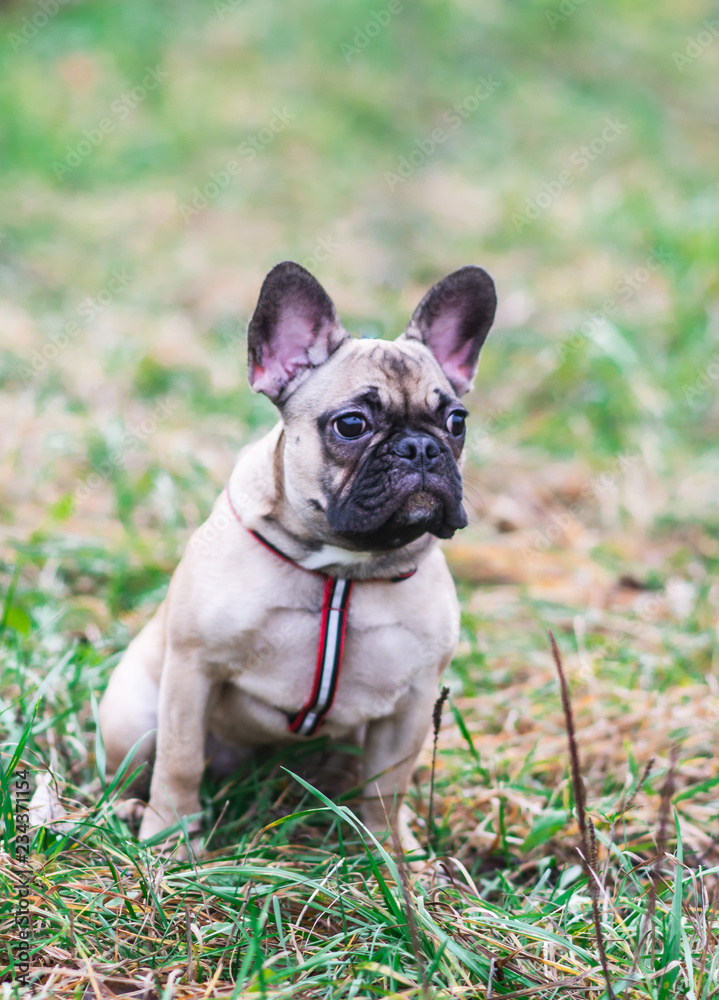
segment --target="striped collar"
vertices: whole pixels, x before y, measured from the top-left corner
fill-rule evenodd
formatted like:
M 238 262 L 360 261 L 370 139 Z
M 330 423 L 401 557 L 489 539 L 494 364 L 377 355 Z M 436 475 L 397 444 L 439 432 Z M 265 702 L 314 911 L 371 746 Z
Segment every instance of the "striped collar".
M 339 680 L 351 592 L 355 581 L 308 569 L 289 557 L 259 533 L 245 527 L 233 504 L 227 487 L 225 491 L 228 503 L 235 517 L 245 530 L 261 544 L 279 558 L 301 570 L 323 579 L 323 592 L 318 649 L 312 689 L 308 698 L 299 712 L 289 717 L 288 724 L 289 731 L 301 735 L 311 736 L 315 733 L 332 707 Z M 407 573 L 389 578 L 374 578 L 363 582 L 399 582 L 413 576 L 416 568 Z

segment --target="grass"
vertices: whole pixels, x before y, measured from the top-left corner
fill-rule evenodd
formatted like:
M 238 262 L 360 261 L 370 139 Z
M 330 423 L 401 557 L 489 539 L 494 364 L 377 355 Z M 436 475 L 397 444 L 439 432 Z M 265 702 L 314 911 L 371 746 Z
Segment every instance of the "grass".
M 35 834 L 32 857 L 35 945 L 47 967 L 41 994 L 66 996 L 79 988 L 101 988 L 107 994 L 178 989 L 181 995 L 292 996 L 421 996 L 425 983 L 433 996 L 475 995 L 479 984 L 491 984 L 496 995 L 601 995 L 603 981 L 592 925 L 592 892 L 573 844 L 572 805 L 580 785 L 561 771 L 553 794 L 538 768 L 525 760 L 524 773 L 493 775 L 481 758 L 457 706 L 456 719 L 467 748 L 452 751 L 452 765 L 464 767 L 461 781 L 439 770 L 443 806 L 435 843 L 452 877 L 413 884 L 405 894 L 395 858 L 365 831 L 348 808 L 327 799 L 291 771 L 298 757 L 278 754 L 220 787 L 207 783 L 203 791 L 209 831 L 221 819 L 210 855 L 199 864 L 173 864 L 140 845 L 114 809 L 117 785 L 88 795 L 88 782 L 68 782 L 63 798 L 68 811 L 56 832 L 44 828 Z M 711 896 L 719 867 L 688 856 L 681 825 L 717 781 L 686 784 L 658 761 L 648 776 L 631 760 L 626 784 L 589 805 L 602 861 L 591 870 L 600 883 L 596 900 L 615 995 L 710 997 L 716 993 L 716 909 Z M 93 773 L 91 692 L 99 661 L 76 647 L 57 664 L 71 702 L 42 723 L 42 706 L 17 737 L 17 758 L 35 766 L 51 720 L 57 773 L 70 774 L 65 758 L 81 753 L 84 774 Z M 22 865 L 11 861 L 14 829 L 7 817 L 5 875 L 10 896 L 24 874 Z M 659 824 L 637 804 L 647 797 L 671 817 L 664 844 L 655 843 Z M 494 844 L 461 836 L 461 819 L 482 817 L 481 830 Z M 519 804 L 541 793 L 544 802 L 529 827 Z M 15 762 L 6 758 L 5 799 Z M 427 817 L 420 791 L 414 804 L 419 818 Z M 37 695 L 42 680 L 25 677 Z
M 17 0 L 0 10 L 0 427 L 0 710 L 3 811 L 2 973 L 8 993 L 21 940 L 15 918 L 22 879 L 10 785 L 16 768 L 55 774 L 67 825 L 32 832 L 33 989 L 36 996 L 240 997 L 609 996 L 595 934 L 599 921 L 613 993 L 631 998 L 717 997 L 718 743 L 719 385 L 715 335 L 719 198 L 710 134 L 719 45 L 709 41 L 681 69 L 676 62 L 713 15 L 704 5 L 530 2 L 485 8 L 426 0 L 406 5 L 359 54 L 345 54 L 382 4 L 325 5 L 77 0 L 25 41 L 19 33 L 36 7 Z M 120 652 L 161 600 L 180 551 L 229 475 L 236 449 L 271 426 L 274 411 L 244 385 L 244 326 L 265 270 L 284 256 L 304 261 L 332 293 L 349 328 L 366 336 L 395 336 L 430 282 L 468 260 L 483 264 L 497 278 L 501 308 L 472 398 L 466 486 L 471 526 L 446 548 L 463 605 L 461 647 L 444 680 L 451 694 L 441 713 L 434 772 L 428 747 L 411 793 L 420 839 L 430 838 L 449 875 L 407 881 L 392 846 L 373 843 L 345 802 L 330 803 L 296 777 L 297 756 L 269 755 L 224 785 L 202 785 L 209 856 L 188 866 L 154 856 L 115 808 L 118 789 L 99 786 L 95 707 Z M 586 837 L 596 830 L 596 864 L 579 831 L 578 791 L 547 628 L 557 635 L 571 696 L 586 808 Z M 194 215 L 180 210 L 237 156 L 243 171 Z M 66 173 L 61 166 L 105 117 L 114 127 Z M 608 119 L 621 127 L 591 160 L 580 150 L 600 138 Z M 156 66 L 166 75 L 155 88 L 132 92 Z M 386 180 L 405 160 L 415 168 L 401 183 Z M 436 127 L 448 134 L 436 150 L 423 153 Z

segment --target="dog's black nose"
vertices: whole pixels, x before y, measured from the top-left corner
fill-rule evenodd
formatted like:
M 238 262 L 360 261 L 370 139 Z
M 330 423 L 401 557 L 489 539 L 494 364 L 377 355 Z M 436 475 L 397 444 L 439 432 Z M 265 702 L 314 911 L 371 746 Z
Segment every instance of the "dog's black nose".
M 419 467 L 428 465 L 440 456 L 440 447 L 434 438 L 425 434 L 411 434 L 401 438 L 394 443 L 392 449 L 395 455 L 406 460 L 411 465 Z

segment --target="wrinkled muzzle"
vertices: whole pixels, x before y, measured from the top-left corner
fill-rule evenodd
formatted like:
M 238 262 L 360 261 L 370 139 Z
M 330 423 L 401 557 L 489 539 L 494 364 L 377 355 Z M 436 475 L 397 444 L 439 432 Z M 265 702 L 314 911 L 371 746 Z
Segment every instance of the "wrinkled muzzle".
M 462 502 L 462 488 L 461 475 L 452 454 L 429 435 L 405 435 L 373 453 L 346 488 L 343 496 L 328 504 L 327 514 L 330 527 L 351 546 L 366 549 L 390 549 L 404 546 L 427 532 L 441 538 L 451 538 L 456 531 L 466 526 L 468 521 Z

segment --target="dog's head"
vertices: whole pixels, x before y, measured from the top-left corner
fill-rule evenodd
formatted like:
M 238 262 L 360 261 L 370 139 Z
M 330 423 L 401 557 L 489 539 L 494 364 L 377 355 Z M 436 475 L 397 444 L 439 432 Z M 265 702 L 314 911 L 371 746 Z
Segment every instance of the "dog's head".
M 354 339 L 342 328 L 331 299 L 312 275 L 296 263 L 284 262 L 274 267 L 266 277 L 248 330 L 249 380 L 253 390 L 266 394 L 280 410 L 285 429 L 281 477 L 286 499 L 314 538 L 355 550 L 381 552 L 405 546 L 427 532 L 446 539 L 467 524 L 459 465 L 464 441 L 466 411 L 459 399 L 472 385 L 480 351 L 495 315 L 496 295 L 492 278 L 479 266 L 462 267 L 432 287 L 416 309 L 406 330 L 396 341 Z

